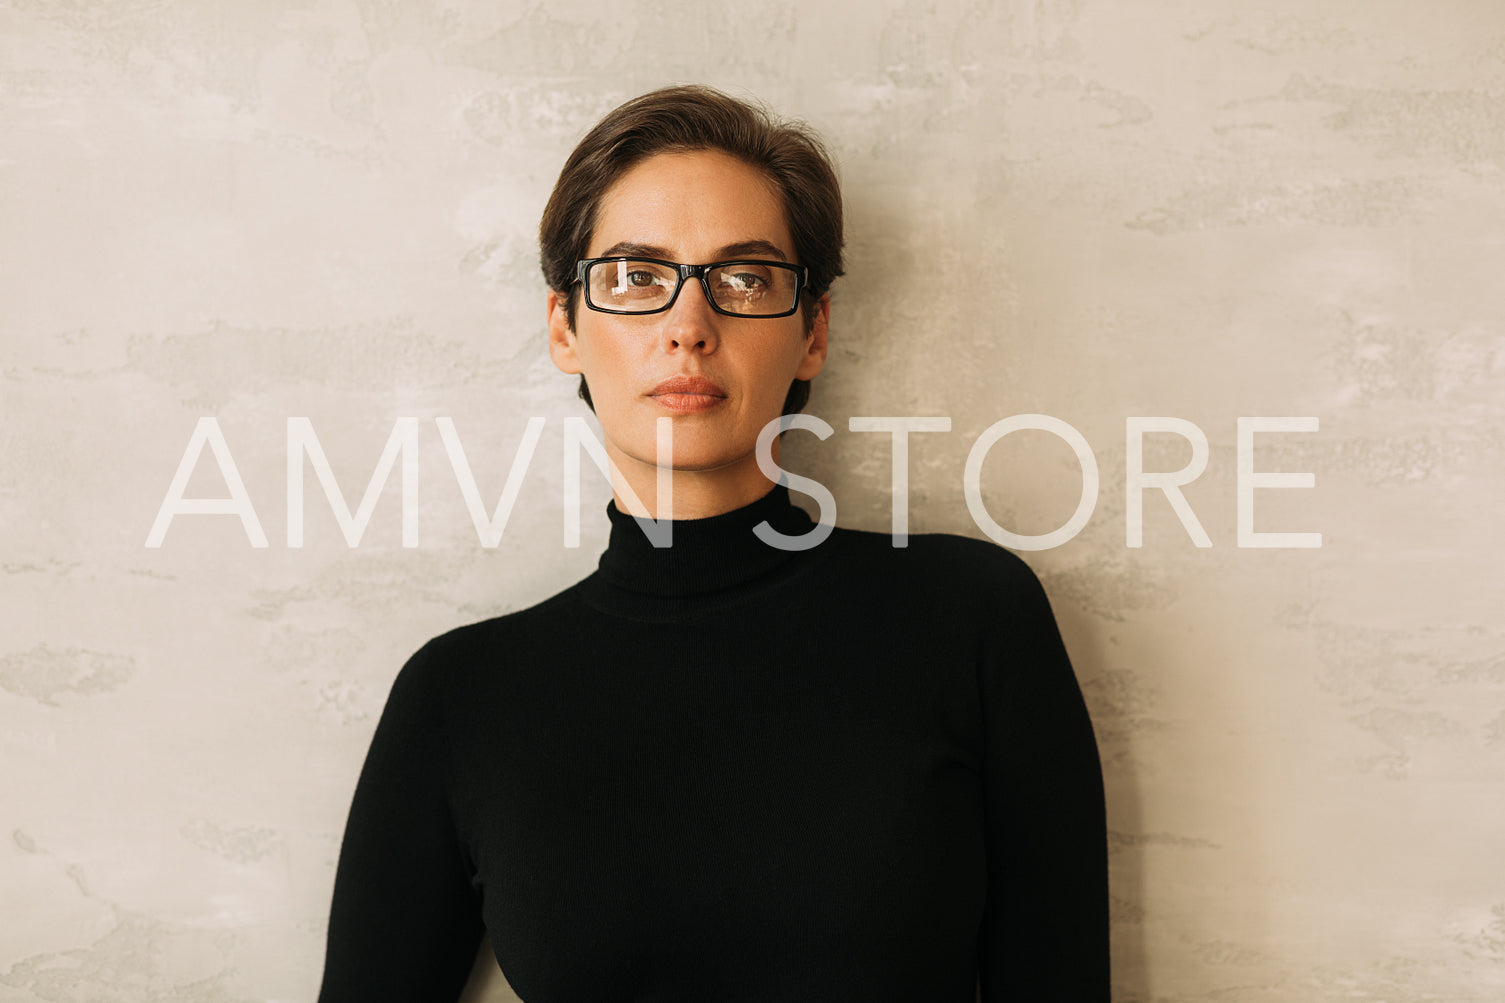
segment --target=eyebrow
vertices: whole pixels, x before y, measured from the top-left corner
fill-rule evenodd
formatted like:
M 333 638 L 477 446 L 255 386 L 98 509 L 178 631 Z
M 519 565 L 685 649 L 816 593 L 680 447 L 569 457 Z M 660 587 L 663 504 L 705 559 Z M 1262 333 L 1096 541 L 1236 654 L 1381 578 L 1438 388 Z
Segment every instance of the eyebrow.
M 735 243 L 724 246 L 715 252 L 714 260 L 726 260 L 751 255 L 762 255 L 776 258 L 781 261 L 788 261 L 787 256 L 778 246 L 766 240 L 755 239 Z M 637 256 L 673 260 L 668 250 L 659 246 L 623 241 L 614 244 L 601 253 L 598 257 Z

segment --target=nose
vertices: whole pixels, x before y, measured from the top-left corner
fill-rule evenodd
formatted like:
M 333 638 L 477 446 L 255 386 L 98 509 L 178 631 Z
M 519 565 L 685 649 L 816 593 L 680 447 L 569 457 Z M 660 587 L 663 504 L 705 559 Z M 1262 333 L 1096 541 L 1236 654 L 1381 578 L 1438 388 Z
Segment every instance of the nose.
M 709 305 L 701 279 L 693 278 L 685 281 L 674 304 L 664 315 L 664 322 L 661 329 L 661 347 L 667 352 L 687 350 L 708 354 L 715 351 L 719 344 L 719 316 Z

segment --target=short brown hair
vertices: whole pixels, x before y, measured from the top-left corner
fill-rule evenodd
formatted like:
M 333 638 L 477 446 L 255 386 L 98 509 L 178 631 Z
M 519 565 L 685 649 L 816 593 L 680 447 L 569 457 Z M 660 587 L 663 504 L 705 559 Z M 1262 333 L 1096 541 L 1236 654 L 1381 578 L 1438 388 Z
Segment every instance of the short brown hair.
M 843 213 L 839 182 L 831 158 L 819 138 L 803 123 L 778 120 L 766 109 L 705 86 L 689 85 L 658 89 L 628 101 L 607 114 L 579 143 L 563 166 L 540 223 L 540 263 L 549 288 L 564 296 L 567 322 L 573 330 L 578 299 L 575 281 L 575 263 L 586 256 L 605 194 L 630 168 L 658 153 L 718 150 L 740 159 L 763 174 L 780 194 L 798 262 L 808 269 L 808 285 L 801 295 L 807 333 L 814 322 L 819 300 L 843 271 Z M 785 415 L 802 409 L 809 398 L 809 380 L 794 380 L 784 406 Z M 583 375 L 579 395 L 593 407 Z

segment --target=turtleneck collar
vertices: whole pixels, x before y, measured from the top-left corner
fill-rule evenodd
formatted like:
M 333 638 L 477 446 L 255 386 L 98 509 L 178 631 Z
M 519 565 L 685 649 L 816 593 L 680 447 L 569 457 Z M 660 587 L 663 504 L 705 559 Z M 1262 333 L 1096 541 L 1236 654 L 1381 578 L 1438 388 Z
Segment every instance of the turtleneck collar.
M 766 521 L 781 534 L 796 536 L 809 532 L 815 522 L 791 502 L 786 485 L 775 485 L 771 491 L 747 506 L 707 518 L 672 521 L 671 546 L 661 548 L 653 546 L 645 529 L 653 530 L 653 522 L 620 512 L 612 501 L 606 508 L 611 524 L 608 546 L 600 559 L 598 577 L 616 588 L 643 596 L 688 597 L 728 590 L 757 580 L 802 554 L 766 544 L 753 533 L 754 527 Z

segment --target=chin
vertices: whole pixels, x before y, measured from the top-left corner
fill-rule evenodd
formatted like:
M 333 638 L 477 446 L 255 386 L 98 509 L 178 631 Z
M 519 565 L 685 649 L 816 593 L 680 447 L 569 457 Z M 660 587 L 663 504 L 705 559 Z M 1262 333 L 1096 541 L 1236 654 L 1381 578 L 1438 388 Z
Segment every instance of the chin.
M 731 466 L 740 457 L 735 454 L 697 450 L 681 450 L 676 447 L 670 464 L 675 471 L 698 472 L 708 472 Z
M 693 470 L 708 470 L 727 465 L 752 453 L 755 445 L 755 439 L 745 442 L 731 441 L 723 434 L 714 434 L 710 430 L 687 427 L 687 423 L 675 422 L 671 465 L 676 469 Z M 654 444 L 651 439 L 644 443 L 644 455 L 651 457 L 654 453 Z

